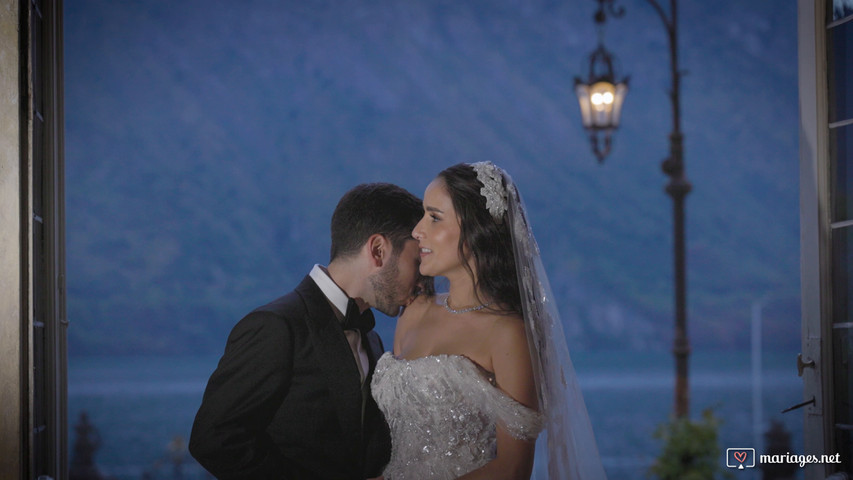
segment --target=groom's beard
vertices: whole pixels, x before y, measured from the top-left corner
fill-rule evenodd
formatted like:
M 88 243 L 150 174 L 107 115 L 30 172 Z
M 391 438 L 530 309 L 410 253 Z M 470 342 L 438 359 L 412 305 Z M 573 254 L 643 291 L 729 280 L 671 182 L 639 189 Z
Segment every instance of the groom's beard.
M 368 277 L 368 279 L 373 289 L 375 298 L 375 305 L 371 306 L 386 315 L 393 317 L 398 316 L 403 303 L 408 296 L 399 292 L 400 287 L 398 282 L 399 270 L 397 258 L 392 257 L 386 265 L 378 272 Z

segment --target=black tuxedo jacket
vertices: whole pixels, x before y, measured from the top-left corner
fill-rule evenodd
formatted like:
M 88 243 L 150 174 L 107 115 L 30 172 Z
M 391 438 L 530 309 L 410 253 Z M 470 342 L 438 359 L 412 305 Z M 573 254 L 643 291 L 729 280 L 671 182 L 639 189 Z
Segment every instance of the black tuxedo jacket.
M 368 375 L 362 388 L 358 368 L 341 325 L 327 299 L 312 279 L 307 276 L 294 291 L 250 313 L 235 326 L 229 336 L 224 354 L 210 378 L 192 429 L 189 447 L 191 453 L 207 470 L 220 479 L 295 479 L 304 480 L 323 479 L 346 480 L 378 476 L 390 457 L 390 435 L 385 420 L 372 398 L 369 387 L 376 362 L 384 350 L 377 332 L 362 333 L 362 340 L 370 360 Z

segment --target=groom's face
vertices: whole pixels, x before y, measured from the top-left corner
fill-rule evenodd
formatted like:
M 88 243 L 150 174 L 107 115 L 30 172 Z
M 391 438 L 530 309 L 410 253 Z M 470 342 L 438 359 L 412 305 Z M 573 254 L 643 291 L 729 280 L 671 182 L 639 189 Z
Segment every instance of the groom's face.
M 419 252 L 417 240 L 411 239 L 406 241 L 403 248 L 389 259 L 378 272 L 369 277 L 375 298 L 372 307 L 389 316 L 397 316 L 402 306 L 406 305 L 411 299 L 417 281 L 419 277 Z

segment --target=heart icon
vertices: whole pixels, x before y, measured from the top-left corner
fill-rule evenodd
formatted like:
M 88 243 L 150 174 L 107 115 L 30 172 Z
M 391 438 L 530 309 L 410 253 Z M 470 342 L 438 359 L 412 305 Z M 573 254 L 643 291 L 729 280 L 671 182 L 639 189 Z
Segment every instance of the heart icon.
M 747 452 L 745 451 L 737 451 L 733 453 L 734 457 L 738 462 L 743 463 L 747 458 Z

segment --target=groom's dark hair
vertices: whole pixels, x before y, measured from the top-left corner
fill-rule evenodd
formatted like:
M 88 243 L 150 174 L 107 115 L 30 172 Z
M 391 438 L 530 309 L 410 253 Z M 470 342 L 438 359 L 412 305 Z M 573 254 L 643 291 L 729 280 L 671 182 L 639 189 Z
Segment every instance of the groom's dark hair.
M 346 193 L 339 202 L 332 216 L 331 225 L 331 246 L 330 261 L 357 254 L 371 235 L 379 233 L 384 236 L 392 243 L 392 256 L 401 251 L 406 240 L 412 238 L 412 230 L 423 215 L 422 200 L 401 187 L 387 183 L 370 183 L 356 186 Z

